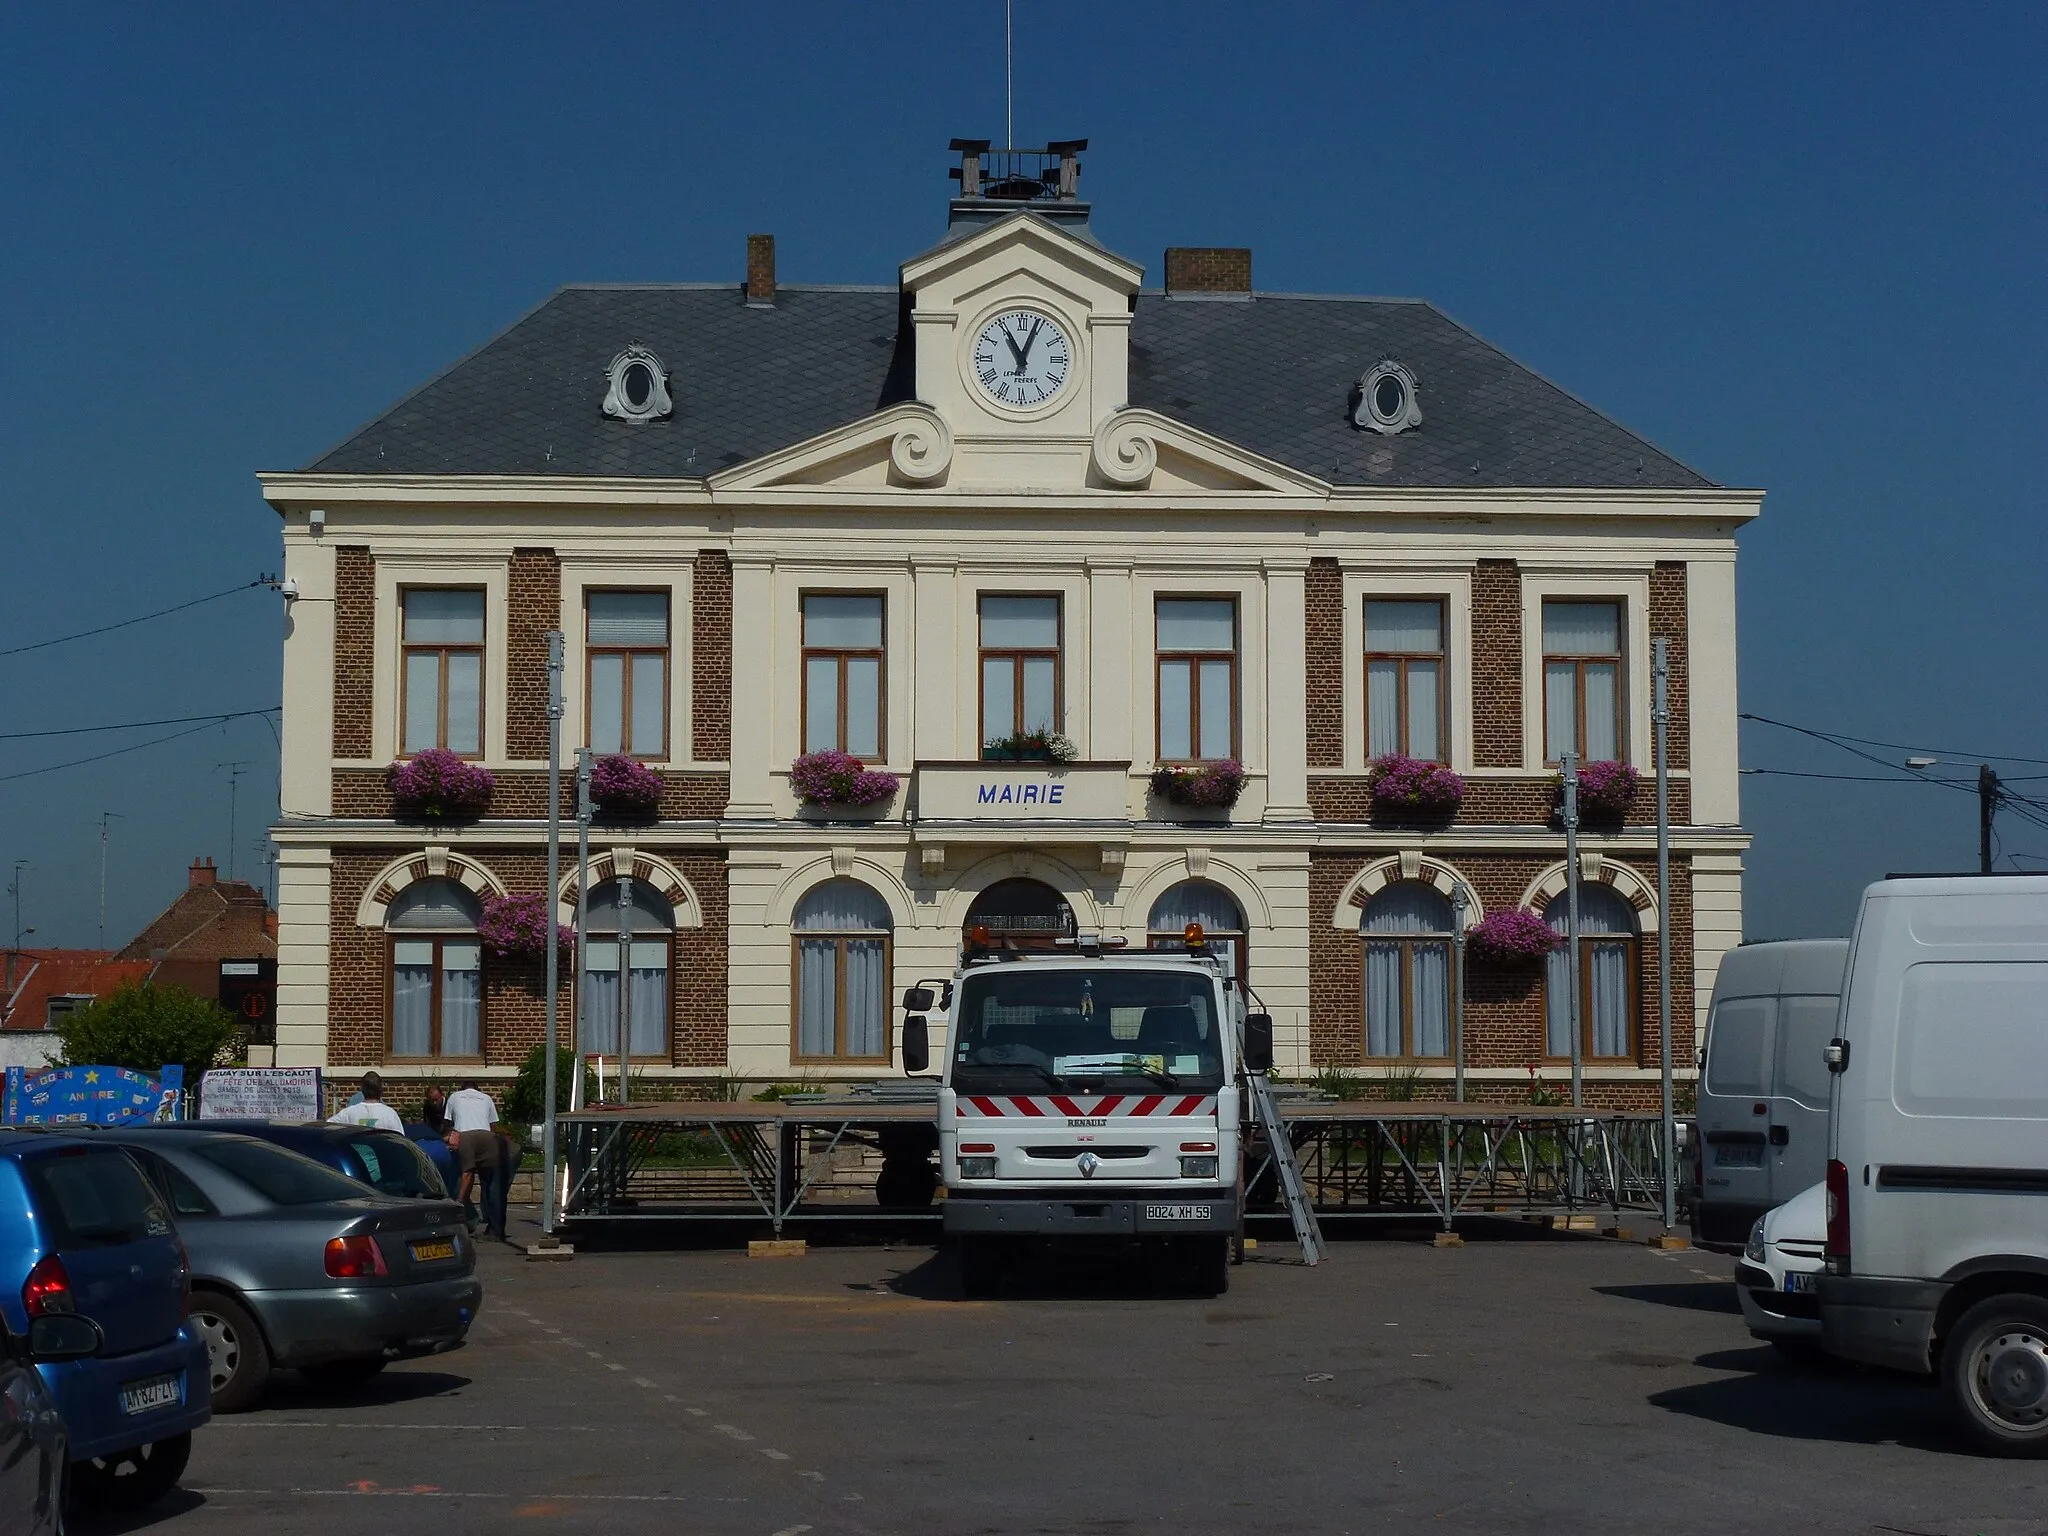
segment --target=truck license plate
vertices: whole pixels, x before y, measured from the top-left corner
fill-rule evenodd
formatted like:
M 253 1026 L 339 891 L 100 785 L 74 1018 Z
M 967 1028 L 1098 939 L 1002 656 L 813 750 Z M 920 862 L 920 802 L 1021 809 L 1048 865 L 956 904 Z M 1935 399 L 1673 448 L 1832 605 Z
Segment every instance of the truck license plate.
M 1763 1148 L 1759 1145 L 1719 1145 L 1714 1148 L 1714 1162 L 1717 1167 L 1730 1168 L 1761 1168 L 1763 1164 Z
M 1783 1288 L 1786 1293 L 1806 1294 L 1815 1292 L 1816 1272 L 1789 1272 L 1784 1276 Z
M 457 1254 L 452 1238 L 409 1243 L 410 1255 L 415 1262 L 429 1262 L 453 1259 Z
M 1144 1209 L 1145 1219 L 1166 1221 L 1183 1220 L 1197 1221 L 1211 1219 L 1212 1207 L 1208 1204 L 1147 1204 Z
M 120 1394 L 123 1411 L 130 1415 L 142 1414 L 179 1403 L 182 1398 L 180 1379 L 175 1373 L 124 1385 Z

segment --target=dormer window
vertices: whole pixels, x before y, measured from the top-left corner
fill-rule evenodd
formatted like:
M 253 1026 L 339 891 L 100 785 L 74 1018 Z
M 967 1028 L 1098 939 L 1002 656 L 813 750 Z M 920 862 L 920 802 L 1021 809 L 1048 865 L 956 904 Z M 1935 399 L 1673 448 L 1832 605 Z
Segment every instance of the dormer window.
M 1391 436 L 1420 425 L 1422 418 L 1414 377 L 1404 365 L 1387 359 L 1378 364 L 1360 380 L 1353 418 L 1355 426 Z
M 605 415 L 630 422 L 641 423 L 667 418 L 673 411 L 666 369 L 659 358 L 646 348 L 636 345 L 621 351 L 612 361 L 608 369 L 608 391 L 602 407 Z

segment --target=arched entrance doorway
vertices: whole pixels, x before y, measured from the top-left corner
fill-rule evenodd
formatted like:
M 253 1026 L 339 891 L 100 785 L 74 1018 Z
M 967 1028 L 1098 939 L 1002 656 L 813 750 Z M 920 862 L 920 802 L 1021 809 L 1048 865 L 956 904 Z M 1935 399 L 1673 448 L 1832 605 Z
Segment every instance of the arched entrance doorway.
M 963 925 L 963 941 L 998 947 L 1048 947 L 1058 938 L 1073 938 L 1077 928 L 1071 906 L 1055 888 L 1030 878 L 1011 878 L 994 883 L 982 891 L 973 902 Z

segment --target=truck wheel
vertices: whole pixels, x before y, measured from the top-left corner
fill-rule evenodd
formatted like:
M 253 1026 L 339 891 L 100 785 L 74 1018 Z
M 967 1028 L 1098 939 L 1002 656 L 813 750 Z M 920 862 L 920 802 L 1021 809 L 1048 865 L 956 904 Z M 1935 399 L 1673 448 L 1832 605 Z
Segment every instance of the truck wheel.
M 2026 1293 L 1992 1297 L 1970 1308 L 1950 1330 L 1942 1348 L 1942 1378 L 1952 1408 L 1978 1446 L 1996 1455 L 2041 1457 L 2048 1454 L 2048 1299 Z
M 98 1510 L 136 1511 L 150 1506 L 175 1486 L 188 1461 L 191 1449 L 190 1431 L 152 1443 L 74 1465 L 70 1468 L 71 1496 L 83 1507 Z
M 991 1296 L 1001 1287 L 1005 1269 L 999 1238 L 963 1235 L 958 1241 L 958 1255 L 963 1295 L 971 1299 Z
M 1210 1238 L 1200 1239 L 1195 1273 L 1197 1286 L 1201 1294 L 1218 1297 L 1228 1292 L 1234 1240 L 1228 1233 Z
M 253 1406 L 265 1387 L 271 1368 L 268 1346 L 254 1317 L 237 1301 L 216 1291 L 195 1292 L 190 1305 L 189 1320 L 207 1345 L 212 1409 L 218 1413 L 242 1412 Z

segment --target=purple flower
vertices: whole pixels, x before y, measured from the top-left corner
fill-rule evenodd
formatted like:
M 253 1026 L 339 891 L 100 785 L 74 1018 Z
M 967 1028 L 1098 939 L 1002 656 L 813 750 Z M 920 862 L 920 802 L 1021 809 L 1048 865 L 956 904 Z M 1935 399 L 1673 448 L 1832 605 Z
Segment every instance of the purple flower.
M 1579 771 L 1578 803 L 1582 813 L 1597 816 L 1618 816 L 1624 814 L 1632 804 L 1641 779 L 1638 771 L 1627 763 L 1614 760 L 1597 760 L 1584 764 Z M 1562 777 L 1558 781 L 1561 805 Z
M 1461 777 L 1441 763 L 1397 754 L 1387 754 L 1373 758 L 1368 767 L 1367 781 L 1376 806 L 1433 812 L 1455 811 L 1462 799 L 1465 785 Z
M 574 952 L 574 929 L 557 923 L 551 925 L 547 897 L 536 894 L 490 898 L 484 903 L 478 930 L 481 939 L 494 955 L 504 959 L 544 956 L 549 928 L 553 927 L 558 950 L 565 954 Z
M 901 786 L 896 775 L 880 770 L 867 769 L 857 757 L 839 751 L 820 751 L 802 755 L 793 762 L 790 773 L 791 786 L 805 805 L 866 807 L 886 800 Z
M 651 814 L 659 809 L 664 783 L 660 774 L 635 758 L 621 754 L 597 757 L 592 769 L 590 783 L 592 800 L 599 808 L 612 811 Z
M 1151 774 L 1150 787 L 1153 794 L 1176 805 L 1195 807 L 1231 807 L 1240 799 L 1246 780 L 1246 772 L 1235 758 L 1191 767 L 1160 766 Z
M 435 817 L 466 812 L 480 812 L 487 807 L 494 787 L 494 778 L 490 771 L 445 749 L 438 748 L 421 750 L 408 761 L 393 764 L 387 778 L 396 806 Z
M 1468 932 L 1467 940 L 1469 953 L 1480 960 L 1497 964 L 1517 964 L 1543 959 L 1563 944 L 1565 939 L 1533 913 L 1522 909 L 1507 909 L 1490 912 Z

